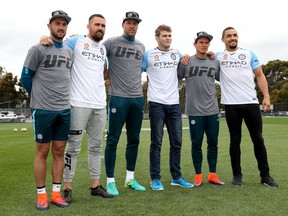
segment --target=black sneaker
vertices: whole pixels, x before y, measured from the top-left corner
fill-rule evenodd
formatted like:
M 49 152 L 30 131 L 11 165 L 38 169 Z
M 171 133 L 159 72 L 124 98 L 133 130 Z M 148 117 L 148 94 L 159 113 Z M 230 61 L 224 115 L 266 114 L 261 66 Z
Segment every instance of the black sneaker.
M 262 176 L 261 181 L 260 183 L 270 187 L 279 187 L 279 185 L 276 181 L 275 182 L 271 176 L 266 176 L 268 177 L 263 177 Z
M 63 190 L 63 196 L 64 200 L 68 203 L 71 203 L 72 201 L 72 190 L 68 188 L 67 188 Z
M 233 185 L 242 186 L 243 186 L 242 181 L 242 176 L 233 176 L 232 183 Z
M 91 192 L 92 197 L 93 196 L 97 196 L 99 195 L 103 197 L 104 198 L 111 198 L 114 196 L 110 194 L 106 191 L 105 187 L 104 189 L 101 185 L 98 185 L 98 186 L 94 188 L 90 188 Z

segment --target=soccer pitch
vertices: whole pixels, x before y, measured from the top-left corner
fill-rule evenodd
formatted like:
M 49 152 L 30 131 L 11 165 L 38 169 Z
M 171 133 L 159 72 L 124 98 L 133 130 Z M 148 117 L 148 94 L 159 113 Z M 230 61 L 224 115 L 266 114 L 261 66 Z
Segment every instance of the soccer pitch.
M 206 136 L 203 143 L 203 169 L 204 183 L 202 187 L 187 189 L 170 185 L 171 177 L 169 170 L 169 142 L 166 130 L 164 136 L 161 157 L 161 180 L 165 188 L 165 191 L 152 191 L 149 185 L 150 181 L 149 170 L 149 149 L 150 141 L 149 120 L 144 120 L 135 174 L 137 181 L 146 187 L 146 191 L 142 192 L 124 188 L 125 172 L 125 156 L 126 134 L 123 130 L 118 146 L 115 173 L 116 182 L 120 195 L 111 199 L 105 199 L 101 197 L 92 197 L 89 192 L 90 183 L 87 159 L 87 137 L 85 136 L 82 146 L 82 150 L 79 156 L 76 174 L 73 183 L 73 202 L 69 207 L 64 209 L 51 205 L 48 211 L 40 212 L 34 208 L 37 197 L 33 171 L 33 164 L 35 153 L 35 148 L 32 125 L 27 123 L 18 124 L 0 123 L 0 205 L 1 215 L 50 215 L 149 215 L 153 216 L 160 215 L 211 215 L 215 216 L 232 215 L 270 215 L 288 215 L 287 201 L 288 185 L 287 177 L 288 147 L 288 118 L 280 118 L 268 117 L 263 119 L 263 132 L 268 155 L 271 174 L 276 181 L 280 184 L 280 188 L 269 188 L 260 184 L 260 179 L 252 144 L 244 122 L 241 147 L 242 152 L 243 188 L 231 184 L 232 173 L 230 164 L 229 149 L 229 135 L 227 126 L 224 117 L 220 121 L 219 147 L 217 172 L 220 178 L 225 182 L 224 186 L 210 185 L 207 181 L 208 167 L 206 157 Z M 191 157 L 191 144 L 188 129 L 188 120 L 183 118 L 183 139 L 181 159 L 182 175 L 192 183 L 195 174 Z M 48 159 L 46 187 L 49 196 L 51 193 L 51 152 Z M 101 179 L 102 185 L 106 187 L 106 182 L 104 162 L 102 160 L 102 174 Z M 27 128 L 27 132 L 20 132 L 23 127 Z M 106 144 L 103 143 L 103 150 Z M 14 132 L 15 127 L 18 131 Z

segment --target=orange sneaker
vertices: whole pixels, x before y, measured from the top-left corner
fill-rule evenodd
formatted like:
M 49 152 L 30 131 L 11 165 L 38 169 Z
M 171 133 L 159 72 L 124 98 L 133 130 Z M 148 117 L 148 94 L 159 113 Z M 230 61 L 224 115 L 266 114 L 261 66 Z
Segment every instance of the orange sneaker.
M 48 210 L 49 206 L 48 202 L 48 198 L 47 193 L 43 193 L 45 194 L 38 194 L 38 198 L 37 202 L 36 209 L 41 210 Z
M 194 186 L 196 187 L 200 187 L 203 183 L 203 178 L 202 174 L 196 174 L 194 181 Z
M 69 205 L 61 196 L 60 192 L 52 192 L 51 203 L 52 204 L 53 204 L 59 207 L 64 208 L 69 206 Z
M 216 173 L 211 173 L 210 171 L 208 178 L 208 182 L 212 184 L 219 185 L 224 185 L 225 183 L 219 179 Z

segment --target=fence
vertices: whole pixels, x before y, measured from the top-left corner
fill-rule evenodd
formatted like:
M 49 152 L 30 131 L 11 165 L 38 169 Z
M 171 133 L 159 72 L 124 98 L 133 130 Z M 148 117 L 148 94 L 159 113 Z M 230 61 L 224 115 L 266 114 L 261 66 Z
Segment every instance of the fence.
M 31 109 L 29 108 L 10 108 L 6 107 L 8 108 L 1 108 L 0 112 L 1 111 L 12 111 L 16 114 L 22 114 L 26 116 L 30 116 L 31 114 Z M 186 88 L 179 88 L 179 100 L 182 114 L 185 114 L 185 108 L 186 92 Z M 278 112 L 284 113 L 288 112 L 288 102 L 284 102 L 286 103 L 281 103 L 273 104 L 273 113 L 280 113 Z M 147 101 L 147 88 L 143 88 L 144 102 L 144 116 L 147 116 L 149 112 L 149 109 Z M 108 92 L 107 93 L 107 104 L 109 100 Z

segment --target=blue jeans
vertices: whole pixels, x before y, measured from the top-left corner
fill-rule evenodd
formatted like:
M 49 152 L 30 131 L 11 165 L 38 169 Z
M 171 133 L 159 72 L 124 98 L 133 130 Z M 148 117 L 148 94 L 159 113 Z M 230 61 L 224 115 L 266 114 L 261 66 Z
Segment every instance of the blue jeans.
M 180 159 L 182 140 L 182 121 L 180 108 L 180 104 L 171 105 L 167 105 L 161 104 L 154 102 L 149 102 L 149 113 L 151 132 L 150 157 L 150 173 L 151 179 L 161 179 L 160 170 L 160 158 L 162 142 L 164 130 L 164 124 L 166 125 L 169 137 L 170 145 L 170 172 L 173 179 L 179 179 L 181 176 Z

